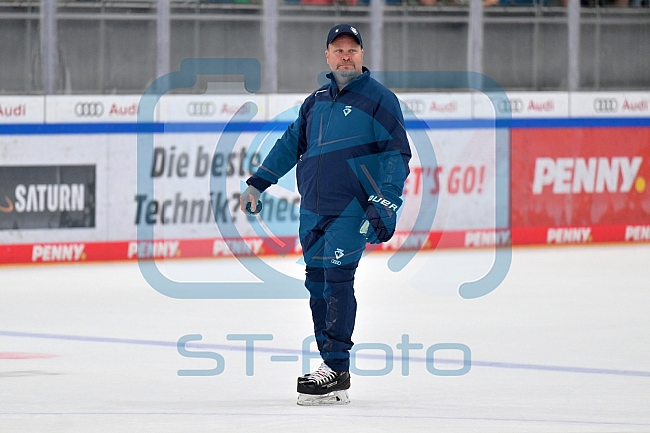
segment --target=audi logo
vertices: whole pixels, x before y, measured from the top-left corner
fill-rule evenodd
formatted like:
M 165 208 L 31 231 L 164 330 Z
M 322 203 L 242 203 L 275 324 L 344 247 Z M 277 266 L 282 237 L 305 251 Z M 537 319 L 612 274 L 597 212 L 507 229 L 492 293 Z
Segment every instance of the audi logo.
M 410 99 L 408 100 L 404 100 L 404 104 L 412 111 L 416 114 L 421 114 L 425 113 L 426 109 L 426 106 L 424 101 L 420 99 Z
M 78 102 L 74 108 L 74 112 L 77 117 L 101 117 L 104 111 L 104 107 L 103 103 L 99 102 Z
M 503 113 L 505 112 L 520 113 L 524 111 L 524 104 L 523 100 L 516 98 L 518 99 L 504 99 L 497 101 L 497 107 L 498 111 Z
M 613 98 L 596 98 L 593 104 L 595 112 L 600 113 L 613 113 L 617 111 L 618 107 L 618 103 L 617 99 Z
M 187 114 L 190 116 L 213 116 L 216 112 L 216 105 L 212 102 L 208 101 L 206 102 L 189 102 L 187 105 Z

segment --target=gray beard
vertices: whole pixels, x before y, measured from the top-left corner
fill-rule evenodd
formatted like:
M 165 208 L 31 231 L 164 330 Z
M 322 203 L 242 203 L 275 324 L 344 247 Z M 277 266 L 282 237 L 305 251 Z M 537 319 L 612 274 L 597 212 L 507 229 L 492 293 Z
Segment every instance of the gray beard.
M 341 89 L 351 82 L 355 78 L 361 74 L 361 72 L 356 70 L 351 70 L 341 71 L 333 71 L 333 75 L 335 80 L 340 90 Z

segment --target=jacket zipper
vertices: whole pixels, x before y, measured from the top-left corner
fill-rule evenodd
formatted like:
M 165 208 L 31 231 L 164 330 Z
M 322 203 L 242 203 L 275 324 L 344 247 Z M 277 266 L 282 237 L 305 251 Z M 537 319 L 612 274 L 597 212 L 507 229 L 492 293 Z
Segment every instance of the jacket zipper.
M 317 179 L 316 177 L 317 185 L 317 204 L 316 209 L 318 214 L 320 214 L 320 176 L 322 156 L 322 149 L 319 149 L 319 158 L 317 172 Z M 329 114 L 328 119 L 323 136 L 323 140 L 327 135 L 332 115 L 334 106 L 339 95 L 342 91 L 338 91 L 334 97 L 332 101 Z

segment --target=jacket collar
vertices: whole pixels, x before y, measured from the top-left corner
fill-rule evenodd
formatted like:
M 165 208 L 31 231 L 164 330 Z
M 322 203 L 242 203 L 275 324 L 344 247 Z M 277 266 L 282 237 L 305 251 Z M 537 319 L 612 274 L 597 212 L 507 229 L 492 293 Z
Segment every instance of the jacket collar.
M 345 86 L 343 90 L 348 90 L 361 84 L 367 81 L 370 77 L 370 73 L 369 69 L 362 65 L 362 73 Z M 332 97 L 336 96 L 339 91 L 338 86 L 334 78 L 333 73 L 330 72 L 325 76 L 330 79 L 330 93 Z

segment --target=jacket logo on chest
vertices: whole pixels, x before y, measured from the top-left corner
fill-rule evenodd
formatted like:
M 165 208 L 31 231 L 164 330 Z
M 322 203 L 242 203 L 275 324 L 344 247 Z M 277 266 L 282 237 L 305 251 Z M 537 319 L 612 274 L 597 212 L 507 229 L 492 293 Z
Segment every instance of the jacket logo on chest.
M 352 109 L 352 107 L 348 105 L 343 109 L 343 112 L 345 116 L 346 116 L 351 113 Z

